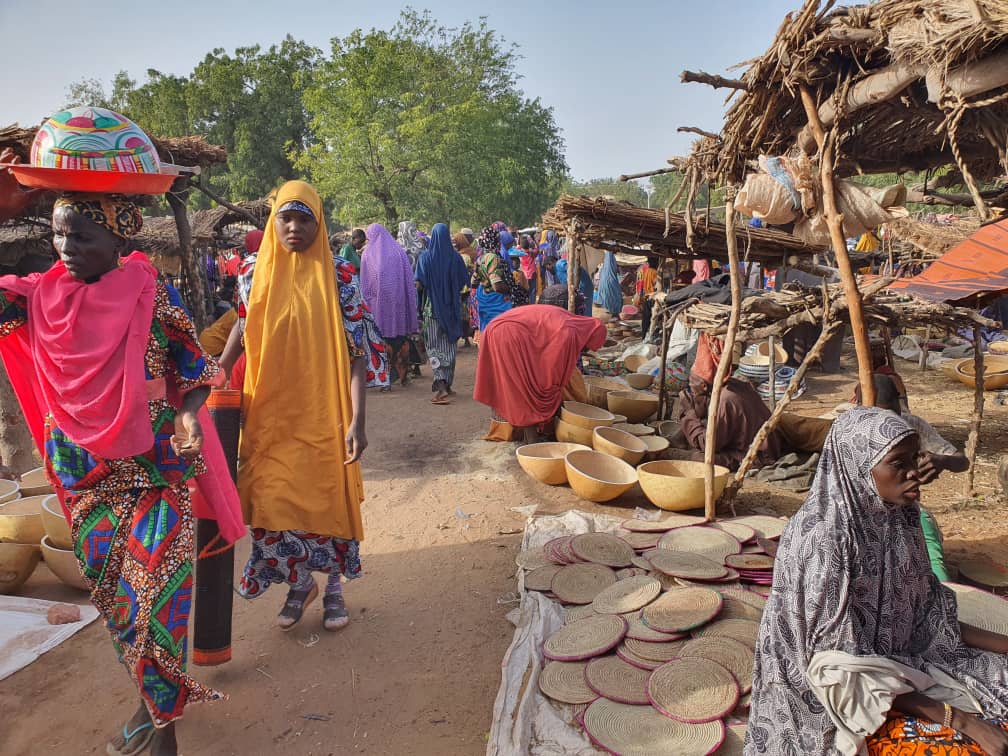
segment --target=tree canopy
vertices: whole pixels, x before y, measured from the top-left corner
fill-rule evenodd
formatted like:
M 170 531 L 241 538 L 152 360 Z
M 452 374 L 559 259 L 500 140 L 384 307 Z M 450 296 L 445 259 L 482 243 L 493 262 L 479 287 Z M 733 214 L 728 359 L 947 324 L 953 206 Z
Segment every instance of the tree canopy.
M 438 25 L 429 15 L 406 10 L 392 31 L 359 31 L 332 42 L 331 55 L 319 67 L 304 97 L 315 142 L 300 154 L 296 162 L 336 204 L 336 213 L 343 221 L 381 220 L 390 226 L 402 218 L 480 223 L 491 217 L 506 217 L 519 224 L 533 222 L 555 197 L 567 169 L 560 137 L 550 109 L 520 93 L 512 62 L 513 51 L 482 21 L 452 29 Z
M 201 135 L 228 150 L 228 164 L 203 180 L 232 201 L 261 197 L 286 180 L 302 174 L 314 182 L 338 222 L 361 223 L 378 220 L 392 226 L 402 217 L 429 223 L 444 221 L 475 225 L 500 216 L 518 224 L 533 223 L 556 197 L 567 174 L 564 145 L 551 109 L 520 91 L 513 63 L 516 51 L 482 21 L 451 28 L 440 25 L 427 14 L 406 9 L 392 30 L 357 30 L 346 37 L 333 39 L 329 55 L 289 36 L 280 45 L 211 50 L 189 75 L 176 76 L 149 69 L 140 85 L 120 71 L 107 92 L 99 81 L 84 78 L 68 87 L 68 105 L 96 104 L 120 111 L 157 136 Z

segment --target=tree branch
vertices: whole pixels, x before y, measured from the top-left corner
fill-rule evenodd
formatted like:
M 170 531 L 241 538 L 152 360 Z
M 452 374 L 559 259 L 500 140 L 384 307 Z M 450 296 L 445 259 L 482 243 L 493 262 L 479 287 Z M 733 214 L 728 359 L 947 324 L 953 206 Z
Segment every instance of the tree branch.
M 262 230 L 263 226 L 251 213 L 225 200 L 209 189 L 198 183 L 190 181 L 187 186 L 197 189 L 218 204 L 241 216 L 247 220 L 255 227 Z
M 716 75 L 709 74 L 705 72 L 693 72 L 688 70 L 681 72 L 681 83 L 699 83 L 706 84 L 714 88 L 725 88 L 748 91 L 750 86 L 741 80 L 733 79 L 729 79 Z
M 719 135 L 696 127 L 686 126 L 677 127 L 677 132 L 684 133 L 692 133 L 719 141 L 720 137 Z

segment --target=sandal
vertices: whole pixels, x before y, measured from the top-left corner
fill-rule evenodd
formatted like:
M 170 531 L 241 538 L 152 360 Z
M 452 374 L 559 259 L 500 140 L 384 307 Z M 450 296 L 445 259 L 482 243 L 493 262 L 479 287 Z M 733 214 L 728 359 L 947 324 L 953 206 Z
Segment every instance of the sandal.
M 307 591 L 300 591 L 290 590 L 286 600 L 277 618 L 276 624 L 282 631 L 287 632 L 296 626 L 302 620 L 304 609 L 318 597 L 318 588 L 316 583 Z
M 333 593 L 324 595 L 323 602 L 324 611 L 323 618 L 323 628 L 327 631 L 333 632 L 341 629 L 348 625 L 350 621 L 350 617 L 346 608 L 342 593 Z
M 444 397 L 435 397 L 430 400 L 431 403 L 437 405 L 447 405 L 452 404 L 445 395 Z
M 117 748 L 111 742 L 106 745 L 106 755 L 111 756 L 134 756 L 144 751 L 149 744 L 155 732 L 153 723 L 148 721 L 139 725 L 133 730 L 129 732 L 128 723 L 123 726 L 122 734 L 124 739 L 124 743 L 121 748 Z

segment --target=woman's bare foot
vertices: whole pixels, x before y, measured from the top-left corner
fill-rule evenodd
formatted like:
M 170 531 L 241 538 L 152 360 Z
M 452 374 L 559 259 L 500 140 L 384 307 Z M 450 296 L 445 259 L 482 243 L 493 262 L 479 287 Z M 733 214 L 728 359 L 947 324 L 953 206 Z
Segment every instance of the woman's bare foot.
M 130 719 L 123 727 L 107 744 L 106 753 L 110 756 L 130 756 L 141 753 L 145 750 L 155 734 L 154 728 L 145 704 L 141 702 L 140 706 Z
M 152 756 L 177 756 L 178 750 L 174 722 L 156 731 L 154 736 L 151 741 L 150 752 Z

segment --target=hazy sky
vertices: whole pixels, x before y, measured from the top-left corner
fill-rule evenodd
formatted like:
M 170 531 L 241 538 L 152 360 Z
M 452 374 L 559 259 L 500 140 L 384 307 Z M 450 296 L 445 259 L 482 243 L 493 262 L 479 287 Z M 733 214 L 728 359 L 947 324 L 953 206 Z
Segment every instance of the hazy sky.
M 798 0 L 605 0 L 513 0 L 498 3 L 452 0 L 427 0 L 412 7 L 430 10 L 437 21 L 448 26 L 482 17 L 508 41 L 520 45 L 516 67 L 525 93 L 552 107 L 567 145 L 567 159 L 574 177 L 581 180 L 662 167 L 667 157 L 686 153 L 693 138 L 675 132 L 680 124 L 719 130 L 726 91 L 678 81 L 683 68 L 724 74 L 729 67 L 765 51 L 786 12 L 801 4 Z M 146 2 L 142 0 L 0 0 L 0 126 L 16 121 L 30 127 L 63 104 L 68 83 L 81 78 L 97 78 L 107 84 L 118 69 L 143 82 L 147 69 L 187 75 L 208 50 L 258 44 L 267 47 L 289 34 L 328 51 L 331 38 L 344 36 L 356 28 L 391 28 L 404 4 L 381 0 L 303 0 L 282 4 L 251 0 Z

